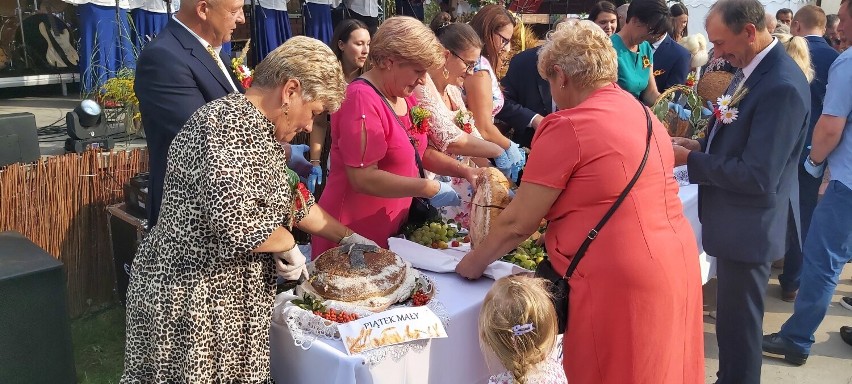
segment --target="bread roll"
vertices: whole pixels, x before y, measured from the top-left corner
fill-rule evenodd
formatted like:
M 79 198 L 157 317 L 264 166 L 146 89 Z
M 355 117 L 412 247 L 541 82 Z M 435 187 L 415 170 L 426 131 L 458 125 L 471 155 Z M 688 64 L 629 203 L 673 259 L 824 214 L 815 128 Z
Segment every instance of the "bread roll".
M 485 169 L 478 180 L 472 201 L 472 205 L 470 223 L 470 229 L 471 247 L 475 248 L 481 241 L 485 239 L 497 217 L 510 202 L 510 184 L 506 177 L 496 168 L 490 167 Z

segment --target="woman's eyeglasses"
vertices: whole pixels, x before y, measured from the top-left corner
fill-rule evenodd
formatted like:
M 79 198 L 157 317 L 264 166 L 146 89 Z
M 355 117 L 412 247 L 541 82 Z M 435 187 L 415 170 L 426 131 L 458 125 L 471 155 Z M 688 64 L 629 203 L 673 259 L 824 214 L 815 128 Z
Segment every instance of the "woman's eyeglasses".
M 510 41 L 511 43 L 511 38 L 507 38 L 496 32 L 493 33 L 498 36 L 502 39 L 502 43 L 501 48 L 502 49 L 509 45 Z
M 466 72 L 472 72 L 474 69 L 477 63 L 477 61 L 473 61 L 471 62 L 467 61 L 454 52 L 454 51 L 450 50 L 450 53 L 457 58 L 463 62 L 466 66 Z

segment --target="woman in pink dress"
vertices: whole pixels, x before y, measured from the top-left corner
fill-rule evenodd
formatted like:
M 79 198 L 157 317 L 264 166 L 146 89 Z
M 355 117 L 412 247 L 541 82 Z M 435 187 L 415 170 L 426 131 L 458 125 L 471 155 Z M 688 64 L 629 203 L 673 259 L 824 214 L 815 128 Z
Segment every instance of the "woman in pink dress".
M 431 203 L 438 207 L 458 205 L 461 199 L 449 183 L 419 177 L 415 154 L 421 158 L 424 168 L 438 174 L 474 180 L 476 174 L 472 168 L 460 165 L 457 161 L 428 146 L 426 127 L 413 125 L 409 110 L 417 104 L 413 92 L 416 87 L 423 84 L 427 69 L 444 64 L 442 49 L 431 30 L 418 20 L 408 17 L 393 17 L 384 22 L 373 38 L 370 58 L 373 68 L 348 85 L 342 107 L 332 116 L 331 133 L 332 138 L 331 157 L 328 184 L 319 203 L 329 214 L 363 236 L 387 249 L 387 238 L 398 233 L 407 218 L 412 197 L 429 198 Z M 314 257 L 337 245 L 325 239 L 315 238 L 312 244 L 312 253 Z
M 674 156 L 666 129 L 656 118 L 651 117 L 653 133 L 646 165 L 633 188 L 596 237 L 570 279 L 568 325 L 563 338 L 563 365 L 570 384 L 609 383 L 704 384 L 704 365 L 701 279 L 696 241 L 678 197 L 678 186 L 673 178 Z M 487 238 L 458 264 L 457 272 L 466 278 L 478 278 L 488 264 L 510 251 L 537 229 L 542 218 L 549 220 L 545 243 L 553 269 L 563 275 L 582 242 L 618 198 L 639 167 L 645 153 L 647 136 L 646 107 L 617 85 L 617 56 L 604 32 L 591 21 L 570 20 L 560 24 L 539 52 L 538 71 L 548 82 L 559 111 L 547 116 L 535 133 L 532 152 L 517 195 L 492 226 Z

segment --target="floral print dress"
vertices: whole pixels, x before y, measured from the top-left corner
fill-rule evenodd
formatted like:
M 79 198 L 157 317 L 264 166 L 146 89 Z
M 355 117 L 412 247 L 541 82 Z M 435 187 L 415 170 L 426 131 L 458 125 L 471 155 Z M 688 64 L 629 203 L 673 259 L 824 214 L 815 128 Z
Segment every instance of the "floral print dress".
M 456 157 L 458 161 L 467 166 L 476 167 L 469 156 L 457 156 L 447 151 L 447 147 L 461 138 L 467 133 L 477 138 L 483 139 L 474 125 L 472 116 L 466 108 L 463 99 L 460 88 L 453 85 L 448 85 L 446 91 L 452 103 L 458 108 L 454 112 L 444 102 L 431 77 L 427 74 L 424 85 L 419 86 L 415 89 L 418 105 L 428 110 L 430 114 L 428 137 L 431 146 L 446 154 Z M 471 210 L 472 190 L 469 183 L 466 179 L 453 177 L 451 181 L 453 189 L 458 193 L 462 201 L 460 206 L 439 208 L 445 220 L 453 220 L 459 223 L 464 228 L 469 228 L 469 219 Z M 427 172 L 427 177 L 439 180 L 440 176 Z
M 251 252 L 280 227 L 290 227 L 305 217 L 314 203 L 313 198 L 287 168 L 284 150 L 274 137 L 275 126 L 241 94 L 234 93 L 207 104 L 194 113 L 170 146 L 162 207 L 158 222 L 141 243 L 133 263 L 128 293 L 125 365 L 121 383 L 270 383 L 269 333 L 276 286 L 276 272 L 271 254 Z
M 487 71 L 491 79 L 492 97 L 493 108 L 492 109 L 492 117 L 496 116 L 502 109 L 505 103 L 505 99 L 501 89 L 500 84 L 496 76 L 495 71 L 488 60 L 483 55 L 474 68 L 474 73 L 482 71 Z

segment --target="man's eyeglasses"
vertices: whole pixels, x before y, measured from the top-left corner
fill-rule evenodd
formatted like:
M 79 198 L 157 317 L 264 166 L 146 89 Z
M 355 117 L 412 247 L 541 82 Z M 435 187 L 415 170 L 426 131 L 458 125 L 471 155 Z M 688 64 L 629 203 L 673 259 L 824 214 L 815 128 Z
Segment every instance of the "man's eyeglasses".
M 507 38 L 496 32 L 493 33 L 498 36 L 502 39 L 502 44 L 501 49 L 506 47 L 511 42 L 511 38 Z
M 477 61 L 473 61 L 471 62 L 467 61 L 454 52 L 454 51 L 450 50 L 450 53 L 457 58 L 463 62 L 466 66 L 466 72 L 472 72 L 474 69 L 477 63 Z

